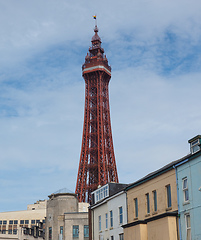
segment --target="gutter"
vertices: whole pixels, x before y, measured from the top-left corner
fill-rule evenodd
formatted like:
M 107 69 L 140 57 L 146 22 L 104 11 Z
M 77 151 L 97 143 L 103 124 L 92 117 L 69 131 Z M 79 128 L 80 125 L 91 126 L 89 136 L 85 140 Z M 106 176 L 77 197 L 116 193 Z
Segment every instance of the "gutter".
M 169 167 L 159 172 L 152 175 L 153 176 L 148 176 L 148 177 L 140 181 L 135 183 L 130 186 L 126 187 L 125 190 L 126 191 L 133 188 L 134 187 L 135 187 L 154 178 L 172 169 L 174 167 L 172 166 Z
M 175 169 L 176 179 L 177 191 L 177 195 L 178 209 L 178 213 L 179 227 L 179 232 L 180 240 L 182 240 L 181 231 L 181 225 L 180 212 L 179 197 L 179 192 L 178 181 L 178 177 L 177 168 L 176 167 L 182 164 L 179 164 L 181 163 L 177 164 L 174 166 L 172 167 Z M 188 161 L 188 159 L 186 160 L 182 162 L 184 162 Z
M 189 161 L 188 157 L 187 159 L 183 160 L 183 161 L 178 163 L 173 166 L 173 168 L 177 167 Z
M 179 219 L 178 217 L 179 221 L 179 232 L 180 240 L 182 240 L 181 231 L 181 224 L 180 213 L 180 209 L 179 194 L 179 189 L 178 180 L 178 176 L 177 167 L 189 161 L 189 158 L 186 159 L 174 165 L 173 166 L 174 170 L 175 169 L 176 178 L 177 192 L 178 211 L 178 213 Z

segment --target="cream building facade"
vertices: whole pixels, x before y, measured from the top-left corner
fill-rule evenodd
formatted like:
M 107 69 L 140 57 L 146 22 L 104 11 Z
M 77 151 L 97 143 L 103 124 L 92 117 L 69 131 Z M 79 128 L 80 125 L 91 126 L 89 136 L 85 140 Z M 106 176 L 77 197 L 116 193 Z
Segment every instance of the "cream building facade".
M 45 225 L 46 211 L 47 200 L 40 200 L 33 204 L 27 205 L 27 210 L 19 211 L 1 212 L 0 215 L 0 239 L 33 239 L 33 236 L 29 235 L 24 236 L 25 228 L 30 228 L 33 232 L 33 227 L 39 225 L 39 223 L 42 227 L 42 229 L 40 229 L 41 237 L 43 234 Z
M 0 215 L 0 234 L 17 235 L 18 229 L 21 227 L 25 227 L 30 228 L 34 226 L 40 222 L 45 223 L 46 212 L 46 208 L 47 200 L 40 200 L 33 204 L 31 204 L 27 206 L 27 210 L 19 211 L 1 212 Z
M 22 227 L 18 227 L 17 232 L 17 234 L 7 234 L 9 233 L 4 234 L 0 234 L 0 240 L 37 240 L 35 239 L 43 240 L 44 238 L 43 236 L 39 237 L 34 237 L 33 235 L 25 234 L 25 229 Z
M 138 181 L 131 184 L 126 188 L 127 195 L 128 219 L 128 223 L 124 225 L 124 235 L 126 240 L 132 240 L 130 239 L 141 240 L 175 240 L 179 239 L 178 213 L 177 192 L 176 176 L 175 171 L 175 164 L 182 160 L 178 160 L 169 164 L 162 168 L 146 176 Z

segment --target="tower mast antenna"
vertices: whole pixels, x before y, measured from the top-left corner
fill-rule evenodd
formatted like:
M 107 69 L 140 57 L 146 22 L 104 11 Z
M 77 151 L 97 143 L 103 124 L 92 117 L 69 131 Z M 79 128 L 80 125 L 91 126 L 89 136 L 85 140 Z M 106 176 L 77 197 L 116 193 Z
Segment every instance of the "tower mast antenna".
M 95 19 L 95 26 L 97 26 L 97 15 L 95 15 L 94 14 L 93 19 Z

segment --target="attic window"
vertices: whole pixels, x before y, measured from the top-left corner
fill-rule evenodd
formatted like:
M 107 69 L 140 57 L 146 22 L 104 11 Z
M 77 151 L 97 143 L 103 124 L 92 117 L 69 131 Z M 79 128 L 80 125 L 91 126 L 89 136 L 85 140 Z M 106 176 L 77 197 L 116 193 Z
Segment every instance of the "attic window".
M 200 150 L 200 148 L 199 144 L 200 146 L 199 139 L 196 140 L 192 142 L 191 143 L 190 147 L 191 145 L 191 153 L 194 153 Z
M 108 187 L 108 185 L 104 185 L 106 186 L 102 187 L 95 192 L 95 202 L 97 202 L 109 196 Z

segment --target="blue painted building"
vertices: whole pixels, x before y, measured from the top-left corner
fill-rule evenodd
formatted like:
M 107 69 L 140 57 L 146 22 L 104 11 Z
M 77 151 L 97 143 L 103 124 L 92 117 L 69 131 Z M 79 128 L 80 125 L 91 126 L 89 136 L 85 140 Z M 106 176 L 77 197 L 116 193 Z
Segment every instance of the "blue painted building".
M 176 175 L 177 180 L 178 200 L 178 211 L 179 217 L 180 239 L 185 240 L 201 240 L 201 135 L 199 135 L 189 140 L 190 146 L 191 154 L 187 156 L 182 161 L 175 165 Z

